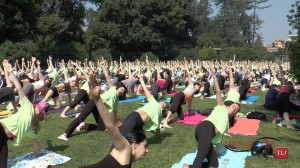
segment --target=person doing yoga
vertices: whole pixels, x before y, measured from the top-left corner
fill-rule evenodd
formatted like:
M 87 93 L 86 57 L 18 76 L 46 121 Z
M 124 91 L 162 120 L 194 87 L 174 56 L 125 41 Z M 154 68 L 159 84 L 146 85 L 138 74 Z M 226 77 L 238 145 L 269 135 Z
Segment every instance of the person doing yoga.
M 195 159 L 192 165 L 184 164 L 184 168 L 191 168 L 214 167 L 218 167 L 218 156 L 216 151 L 213 146 L 213 144 L 219 145 L 222 140 L 223 135 L 228 131 L 229 125 L 229 118 L 236 115 L 240 108 L 239 104 L 232 102 L 234 101 L 229 101 L 223 102 L 221 95 L 221 91 L 218 85 L 214 67 L 210 62 L 210 67 L 212 72 L 212 76 L 214 80 L 215 85 L 217 105 L 207 119 L 203 120 L 200 124 L 198 124 L 195 130 L 195 137 L 198 144 L 198 151 Z M 205 157 L 209 162 L 202 162 Z
M 92 92 L 94 104 L 95 103 L 98 110 L 97 110 L 99 114 L 102 119 L 105 126 L 108 130 L 111 139 L 113 144 L 113 147 L 109 154 L 99 162 L 95 164 L 83 167 L 88 168 L 130 168 L 132 163 L 133 162 L 140 159 L 143 159 L 148 151 L 147 146 L 148 148 L 146 137 L 143 133 L 139 131 L 126 134 L 125 136 L 121 134 L 118 128 L 114 123 L 113 117 L 107 109 L 106 106 L 100 97 L 100 87 L 96 86 Z
M 40 121 L 44 120 L 44 118 L 50 108 L 48 103 L 44 102 L 38 103 L 34 109 L 32 104 L 25 95 L 20 84 L 17 79 L 13 73 L 13 70 L 11 66 L 8 62 L 4 62 L 4 67 L 12 81 L 18 93 L 20 99 L 19 101 L 20 107 L 17 112 L 10 116 L 6 118 L 0 119 L 0 168 L 7 168 L 8 148 L 7 141 L 10 140 L 14 146 L 18 146 L 25 137 L 31 138 L 33 145 L 33 153 L 35 156 L 39 156 L 39 148 L 38 137 L 37 135 L 40 130 Z

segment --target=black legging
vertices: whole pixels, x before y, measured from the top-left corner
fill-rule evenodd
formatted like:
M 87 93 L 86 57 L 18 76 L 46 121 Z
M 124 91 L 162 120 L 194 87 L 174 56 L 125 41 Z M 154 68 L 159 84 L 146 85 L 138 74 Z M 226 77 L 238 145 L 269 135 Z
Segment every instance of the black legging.
M 207 93 L 207 97 L 208 97 L 212 96 L 210 94 L 210 84 L 211 83 L 207 82 L 204 84 L 204 88 L 202 92 L 202 96 L 204 96 L 204 93 Z
M 73 108 L 77 105 L 82 101 L 86 104 L 87 104 L 87 103 L 90 99 L 89 100 L 89 96 L 86 91 L 87 90 L 81 89 L 78 91 L 78 93 L 74 99 L 69 105 L 69 107 L 72 109 Z
M 8 151 L 8 147 L 7 144 L 8 138 L 1 123 L 0 124 L 0 167 L 2 168 L 6 168 L 7 166 Z
M 72 122 L 65 131 L 65 132 L 69 138 L 73 132 L 79 124 L 85 120 L 89 115 L 91 113 L 92 113 L 97 124 L 97 126 L 92 124 L 85 124 L 85 130 L 105 130 L 105 126 L 98 112 L 98 110 L 95 103 L 93 99 L 89 100 L 84 108 L 78 117 L 73 120 Z
M 185 96 L 183 92 L 178 92 L 180 93 L 176 93 L 171 99 L 171 103 L 170 101 L 171 106 L 170 111 L 173 113 L 177 112 L 179 119 L 182 120 L 184 119 L 183 108 L 182 110 L 182 105 L 185 100 Z
M 161 90 L 161 89 L 157 83 L 155 82 L 156 83 L 152 83 L 151 86 L 151 93 L 157 102 L 158 98 L 158 94 Z M 145 98 L 144 101 L 147 101 L 147 98 Z
M 201 122 L 196 128 L 195 131 L 195 137 L 198 143 L 198 149 L 197 154 L 192 166 L 193 168 L 212 167 L 218 167 L 218 158 L 215 150 L 211 142 L 213 138 L 215 135 L 215 127 L 211 122 L 206 120 L 206 121 Z M 205 158 L 207 158 L 208 162 L 203 162 L 204 157 Z
M 284 112 L 286 112 L 290 114 L 291 110 L 290 94 L 285 92 L 278 94 L 276 98 L 276 101 L 277 107 L 280 117 L 283 117 Z
M 166 80 L 166 84 L 165 87 L 167 91 L 168 94 L 171 94 L 172 92 L 172 88 L 173 84 L 170 74 Z

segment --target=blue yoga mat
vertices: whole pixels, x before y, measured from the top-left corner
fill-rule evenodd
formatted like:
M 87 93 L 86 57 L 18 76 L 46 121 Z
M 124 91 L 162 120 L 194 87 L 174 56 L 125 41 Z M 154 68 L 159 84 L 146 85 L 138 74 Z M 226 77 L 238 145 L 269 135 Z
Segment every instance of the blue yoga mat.
M 246 157 L 251 156 L 251 152 L 235 152 L 228 150 L 224 147 L 220 149 L 221 156 L 218 157 L 219 164 L 219 168 L 244 168 L 245 161 Z M 172 168 L 182 168 L 183 164 L 186 163 L 191 166 L 196 156 L 197 150 L 196 152 L 188 154 L 183 157 L 179 163 L 177 163 L 173 164 Z M 204 159 L 203 162 L 207 162 L 207 159 Z
M 144 96 L 139 96 L 132 98 L 128 98 L 125 100 L 119 100 L 119 104 L 131 102 L 142 100 L 146 97 Z
M 260 97 L 261 96 L 247 96 L 247 99 L 246 100 L 242 100 L 241 103 L 244 104 L 244 103 L 248 104 L 252 104 L 256 102 Z
M 165 98 L 164 101 L 168 103 L 172 102 L 171 101 L 171 98 Z M 144 103 L 139 103 L 139 105 L 143 106 L 147 104 L 149 102 L 142 102 Z M 164 100 L 162 100 L 157 101 L 160 102 Z

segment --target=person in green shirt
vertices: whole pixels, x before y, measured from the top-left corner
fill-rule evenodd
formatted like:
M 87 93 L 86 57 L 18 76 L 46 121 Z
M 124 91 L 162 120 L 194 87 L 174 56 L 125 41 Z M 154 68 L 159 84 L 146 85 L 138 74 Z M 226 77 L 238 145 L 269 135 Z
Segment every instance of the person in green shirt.
M 21 105 L 17 112 L 11 116 L 0 120 L 0 168 L 6 168 L 7 166 L 8 150 L 7 141 L 10 140 L 14 146 L 18 146 L 23 138 L 27 137 L 32 138 L 33 146 L 33 152 L 35 156 L 39 156 L 39 146 L 37 138 L 37 133 L 39 132 L 40 128 L 39 122 L 44 119 L 44 117 L 50 108 L 48 103 L 44 102 L 40 103 L 34 108 L 31 103 L 25 95 L 21 86 L 17 79 L 13 73 L 13 70 L 11 66 L 8 62 L 4 62 L 4 66 L 12 81 L 18 93 L 20 99 L 19 104 Z
M 192 167 L 196 168 L 203 167 L 218 167 L 218 157 L 217 153 L 213 147 L 213 144 L 216 144 L 218 146 L 221 141 L 224 134 L 228 131 L 229 125 L 229 118 L 236 115 L 240 108 L 239 104 L 235 103 L 232 101 L 223 102 L 221 95 L 221 91 L 218 84 L 214 67 L 210 62 L 210 67 L 212 72 L 212 76 L 215 84 L 216 95 L 217 105 L 207 119 L 203 121 L 196 127 L 195 132 L 195 136 L 198 143 L 198 151 L 195 159 L 192 166 L 184 164 L 184 168 Z M 203 158 L 207 158 L 208 162 L 203 162 Z
M 63 134 L 57 137 L 59 139 L 63 140 L 68 141 L 68 139 L 72 134 L 75 129 L 78 131 L 85 130 L 105 130 L 105 126 L 100 116 L 97 108 L 95 103 L 92 99 L 87 102 L 87 103 L 78 117 L 73 120 Z M 107 109 L 110 113 L 114 113 L 114 118 L 117 125 L 121 123 L 118 122 L 117 116 L 118 100 L 118 96 L 123 94 L 125 92 L 125 88 L 124 87 L 116 88 L 112 83 L 105 67 L 102 67 L 103 71 L 105 75 L 106 81 L 109 87 L 110 88 L 106 91 L 100 96 L 104 103 Z M 84 120 L 92 113 L 97 125 L 85 123 Z M 100 64 L 103 65 L 103 63 Z
M 120 129 L 121 135 L 125 136 L 129 133 L 133 133 L 139 131 L 145 132 L 144 131 L 144 130 L 155 131 L 158 138 L 160 138 L 160 124 L 162 120 L 162 115 L 166 116 L 167 112 L 169 108 L 169 104 L 163 101 L 159 103 L 157 102 L 153 96 L 148 90 L 141 75 L 139 75 L 139 79 L 142 87 L 145 93 L 146 99 L 147 97 L 148 102 L 147 104 L 131 113 L 126 117 Z

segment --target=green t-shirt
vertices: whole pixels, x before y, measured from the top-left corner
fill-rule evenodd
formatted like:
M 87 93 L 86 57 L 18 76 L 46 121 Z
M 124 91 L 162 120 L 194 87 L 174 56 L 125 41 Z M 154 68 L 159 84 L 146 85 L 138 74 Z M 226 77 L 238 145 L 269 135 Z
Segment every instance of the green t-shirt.
M 37 138 L 37 134 L 34 133 L 32 126 L 32 119 L 34 115 L 34 109 L 31 102 L 26 98 L 28 97 L 23 97 L 19 102 L 19 103 L 21 106 L 18 110 L 18 112 L 7 118 L 1 119 L 0 122 L 4 124 L 10 132 L 16 136 L 16 139 L 12 142 L 14 146 L 18 146 L 21 142 L 22 138 L 28 136 L 26 137 L 33 138 Z
M 90 88 L 88 82 L 87 80 L 81 88 L 82 89 L 86 91 L 89 96 L 90 96 L 91 93 Z
M 52 76 L 52 80 L 51 85 L 54 86 L 56 85 L 59 77 L 58 71 L 57 73 L 56 69 L 54 69 L 52 73 L 50 75 Z
M 100 96 L 108 111 L 111 113 L 114 111 L 117 111 L 118 107 L 118 91 L 117 93 L 116 87 L 110 87 L 108 90 L 101 95 Z
M 212 139 L 212 143 L 215 144 L 221 142 L 223 134 L 227 132 L 228 132 L 229 124 L 228 114 L 227 107 L 225 106 L 221 106 L 217 105 L 212 112 L 208 117 L 208 118 L 204 120 L 206 120 L 211 121 L 214 125 L 216 129 L 217 129 L 219 133 Z
M 140 110 L 141 110 L 148 114 L 150 118 L 150 121 L 145 124 L 144 127 L 147 130 L 154 130 L 158 128 L 159 128 L 160 122 L 162 118 L 162 110 L 158 102 L 153 97 L 149 99 L 147 104 L 140 108 Z
M 225 101 L 232 101 L 236 103 L 239 103 L 240 95 L 238 91 L 230 91 L 229 90 L 228 95 Z

